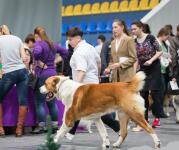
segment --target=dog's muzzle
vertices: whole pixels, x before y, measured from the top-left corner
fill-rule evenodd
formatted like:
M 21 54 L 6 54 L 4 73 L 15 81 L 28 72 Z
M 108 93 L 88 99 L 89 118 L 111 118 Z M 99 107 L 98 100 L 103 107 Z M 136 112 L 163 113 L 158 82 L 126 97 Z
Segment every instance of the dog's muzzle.
M 48 92 L 48 91 L 45 86 L 46 85 L 44 85 L 40 87 L 40 93 L 45 94 L 49 93 Z

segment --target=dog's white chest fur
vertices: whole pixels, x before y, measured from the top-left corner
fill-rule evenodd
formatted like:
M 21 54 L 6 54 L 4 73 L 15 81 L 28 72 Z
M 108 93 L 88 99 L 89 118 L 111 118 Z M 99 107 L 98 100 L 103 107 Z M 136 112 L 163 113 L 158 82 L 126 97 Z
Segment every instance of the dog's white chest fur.
M 73 99 L 74 94 L 78 88 L 78 86 L 79 88 L 82 84 L 75 82 L 71 80 L 66 80 L 66 81 L 62 83 L 59 85 L 56 86 L 59 87 L 58 90 L 57 97 L 56 95 L 57 98 L 62 100 L 62 102 L 65 106 L 66 107 L 68 108 L 72 105 Z

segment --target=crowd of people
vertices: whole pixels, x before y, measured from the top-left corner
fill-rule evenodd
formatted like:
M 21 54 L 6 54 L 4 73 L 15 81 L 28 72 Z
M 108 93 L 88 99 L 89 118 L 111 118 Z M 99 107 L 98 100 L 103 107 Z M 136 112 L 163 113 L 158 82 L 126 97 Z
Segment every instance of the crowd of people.
M 66 34 L 67 37 L 66 48 L 63 48 L 48 38 L 45 28 L 39 26 L 34 29 L 34 33 L 27 36 L 24 42 L 18 37 L 11 34 L 8 26 L 4 25 L 0 26 L 0 79 L 0 136 L 4 136 L 5 132 L 3 126 L 3 110 L 2 101 L 12 87 L 16 84 L 19 104 L 19 114 L 16 131 L 16 136 L 21 136 L 23 133 L 24 122 L 28 108 L 27 97 L 29 82 L 29 78 L 31 74 L 38 76 L 38 81 L 35 89 L 34 90 L 36 109 L 37 127 L 31 132 L 36 134 L 45 132 L 46 128 L 45 103 L 46 103 L 53 122 L 53 128 L 58 130 L 58 107 L 56 106 L 55 99 L 46 102 L 46 95 L 41 94 L 39 89 L 44 83 L 47 78 L 58 74 L 62 74 L 68 76 L 75 81 L 85 84 L 97 84 L 105 82 L 130 82 L 138 70 L 139 71 L 143 71 L 146 75 L 145 84 L 143 89 L 140 93 L 144 99 L 146 111 L 145 112 L 145 119 L 149 122 L 149 109 L 151 109 L 154 117 L 153 124 L 152 122 L 153 127 L 160 127 L 160 118 L 166 118 L 170 116 L 163 109 L 164 98 L 167 93 L 167 90 L 169 81 L 179 82 L 179 63 L 178 59 L 179 41 L 179 24 L 177 28 L 176 36 L 173 33 L 171 25 L 166 25 L 160 29 L 156 37 L 152 35 L 148 24 L 145 24 L 139 21 L 134 21 L 131 25 L 130 31 L 128 30 L 124 21 L 120 20 L 114 20 L 112 26 L 112 38 L 107 42 L 104 35 L 99 35 L 97 40 L 99 44 L 95 47 L 88 43 L 83 38 L 83 32 L 77 27 L 71 28 Z M 115 111 L 114 113 L 105 115 L 101 117 L 103 122 L 117 133 L 119 132 L 120 128 L 118 121 L 115 120 Z M 67 138 L 72 139 L 74 136 L 80 120 L 75 122 L 74 126 L 67 135 Z M 137 126 L 132 131 L 140 131 L 141 127 Z M 149 96 L 151 96 L 153 100 L 152 106 L 149 102 Z M 58 59 L 60 55 L 62 59 Z

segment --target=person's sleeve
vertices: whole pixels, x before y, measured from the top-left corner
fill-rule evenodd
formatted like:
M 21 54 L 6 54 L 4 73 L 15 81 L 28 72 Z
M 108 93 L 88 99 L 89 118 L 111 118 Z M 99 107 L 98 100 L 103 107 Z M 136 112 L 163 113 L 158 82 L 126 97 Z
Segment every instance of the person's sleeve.
M 158 52 L 162 51 L 162 50 L 156 38 L 152 35 L 150 35 L 150 37 L 151 43 L 154 48 L 155 51 Z
M 24 48 L 24 45 L 21 39 L 19 39 L 20 41 L 20 49 Z
M 120 68 L 124 69 L 129 67 L 133 66 L 136 61 L 137 61 L 136 48 L 134 40 L 131 38 L 130 38 L 127 44 L 128 55 L 128 59 L 124 62 L 120 64 Z
M 178 62 L 177 61 L 178 57 L 177 59 L 178 54 L 177 53 L 177 49 L 176 45 L 175 40 L 176 39 L 173 38 L 169 39 L 170 44 L 169 49 L 169 50 L 171 57 L 172 62 L 170 66 L 171 73 L 171 77 L 174 78 L 176 78 L 178 75 L 179 70 L 178 69 Z
M 101 59 L 99 53 L 98 54 L 95 50 L 95 59 L 97 62 L 101 62 Z
M 86 60 L 84 55 L 83 54 L 79 54 L 79 53 L 75 56 L 76 70 L 78 71 L 82 71 L 86 72 L 87 70 L 87 60 Z
M 110 62 L 112 62 L 111 52 L 111 48 L 109 48 L 111 43 L 111 41 L 107 41 L 109 42 L 106 42 L 103 44 L 100 56 L 101 60 L 101 73 L 102 75 L 104 71 L 107 67 Z
M 68 50 L 67 49 L 60 46 L 56 44 L 56 49 L 58 54 L 59 53 L 62 58 L 65 59 L 68 57 Z
M 39 60 L 41 56 L 43 48 L 42 50 L 42 48 L 40 44 L 39 43 L 35 43 L 34 45 L 33 52 L 33 58 L 34 56 L 35 60 Z

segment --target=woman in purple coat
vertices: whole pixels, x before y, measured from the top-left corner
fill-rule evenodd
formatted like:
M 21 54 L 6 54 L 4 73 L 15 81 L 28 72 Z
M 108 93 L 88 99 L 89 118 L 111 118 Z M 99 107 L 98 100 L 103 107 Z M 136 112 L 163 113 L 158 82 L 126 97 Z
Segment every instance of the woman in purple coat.
M 37 116 L 38 126 L 33 132 L 34 133 L 41 133 L 45 131 L 46 114 L 45 111 L 45 101 L 46 97 L 47 96 L 40 93 L 39 88 L 43 85 L 45 81 L 48 77 L 56 75 L 56 71 L 54 63 L 55 57 L 56 54 L 59 53 L 63 59 L 67 56 L 68 53 L 66 49 L 59 47 L 59 45 L 54 43 L 51 41 L 49 39 L 44 28 L 42 27 L 36 27 L 34 31 L 35 38 L 36 42 L 35 42 L 33 51 L 33 55 L 35 62 L 35 73 L 39 78 L 40 76 L 38 83 L 37 82 L 37 87 L 35 91 L 36 112 Z M 55 103 L 55 99 L 46 103 L 48 107 L 50 116 L 51 116 L 53 123 L 54 126 L 58 127 L 58 111 L 57 107 Z M 38 66 L 38 62 L 40 62 L 44 63 L 44 67 L 41 66 L 43 65 Z

